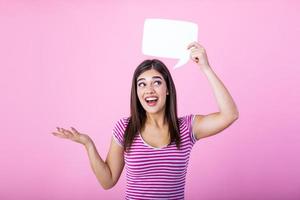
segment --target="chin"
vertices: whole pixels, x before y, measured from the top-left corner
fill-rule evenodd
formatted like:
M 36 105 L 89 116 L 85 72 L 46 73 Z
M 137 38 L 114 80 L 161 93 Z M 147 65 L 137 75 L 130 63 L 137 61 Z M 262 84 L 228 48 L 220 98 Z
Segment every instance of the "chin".
M 150 107 L 146 104 L 147 105 L 142 104 L 142 106 L 146 113 L 152 114 L 156 114 L 162 112 L 163 112 L 164 108 L 165 109 L 163 105 L 158 105 L 154 107 L 150 108 L 152 107 Z
M 162 112 L 163 112 L 163 108 L 159 108 L 155 109 L 145 109 L 146 113 L 152 114 L 156 114 Z

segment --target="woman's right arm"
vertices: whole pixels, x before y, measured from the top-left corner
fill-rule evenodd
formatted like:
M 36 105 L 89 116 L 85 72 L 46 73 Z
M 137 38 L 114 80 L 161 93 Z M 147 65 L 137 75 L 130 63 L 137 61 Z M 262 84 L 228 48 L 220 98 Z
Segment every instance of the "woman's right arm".
M 102 160 L 97 151 L 96 147 L 93 142 L 92 140 L 88 143 L 85 146 L 86 149 L 89 157 L 91 167 L 93 171 L 96 176 L 98 181 L 105 190 L 109 189 L 113 187 L 117 182 L 123 170 L 124 166 L 124 162 L 123 147 L 116 143 L 113 138 L 112 138 L 108 154 L 105 162 Z
M 69 139 L 84 145 L 87 151 L 90 162 L 91 167 L 98 181 L 105 190 L 109 189 L 113 187 L 117 182 L 123 170 L 124 166 L 124 154 L 123 147 L 116 143 L 113 138 L 112 138 L 108 154 L 105 163 L 100 156 L 92 139 L 88 135 L 84 134 L 78 132 L 75 128 L 71 127 L 72 131 L 67 130 L 62 128 L 57 128 L 58 132 L 53 132 L 53 135 L 57 136 L 57 137 Z

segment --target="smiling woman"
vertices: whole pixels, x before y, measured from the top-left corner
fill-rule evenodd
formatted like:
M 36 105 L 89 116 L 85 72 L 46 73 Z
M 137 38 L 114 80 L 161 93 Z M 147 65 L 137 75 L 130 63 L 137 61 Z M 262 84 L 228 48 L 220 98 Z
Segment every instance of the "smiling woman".
M 135 70 L 132 81 L 131 96 L 131 120 L 126 129 L 124 136 L 124 145 L 125 151 L 130 147 L 137 131 L 142 131 L 142 129 L 146 129 L 146 125 L 150 125 L 152 124 L 159 128 L 167 124 L 168 131 L 170 134 L 170 142 L 175 142 L 178 148 L 180 145 L 180 141 L 178 124 L 177 119 L 177 102 L 175 86 L 170 73 L 166 66 L 160 60 L 155 59 L 151 60 L 145 60 Z
M 58 127 L 58 132 L 53 132 L 57 137 L 67 138 L 82 144 L 86 147 L 92 168 L 99 182 L 104 189 L 110 189 L 116 184 L 122 172 L 125 164 L 126 166 L 127 180 L 126 199 L 184 199 L 185 180 L 191 149 L 197 140 L 216 134 L 223 130 L 235 121 L 238 117 L 238 110 L 228 91 L 212 70 L 209 65 L 205 50 L 200 44 L 194 42 L 189 45 L 187 49 L 191 49 L 191 59 L 197 64 L 207 77 L 212 87 L 217 100 L 220 111 L 206 115 L 192 114 L 180 117 L 177 117 L 177 103 L 175 86 L 170 73 L 164 63 L 156 59 L 143 61 L 136 69 L 132 79 L 130 113 L 130 117 L 124 117 L 117 121 L 114 127 L 110 148 L 105 163 L 101 158 L 98 153 L 95 145 L 88 135 L 80 133 L 74 128 L 70 131 Z

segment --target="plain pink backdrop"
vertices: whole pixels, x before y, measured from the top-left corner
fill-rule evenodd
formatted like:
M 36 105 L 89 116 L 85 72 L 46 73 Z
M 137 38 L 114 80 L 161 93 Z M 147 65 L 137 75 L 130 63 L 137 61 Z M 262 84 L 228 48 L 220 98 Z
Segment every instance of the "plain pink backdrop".
M 111 139 L 113 125 L 120 118 L 129 115 L 129 99 L 131 79 L 135 68 L 145 57 L 141 51 L 143 25 L 145 18 L 160 18 L 191 21 L 199 25 L 199 42 L 206 48 L 211 66 L 230 92 L 239 108 L 240 117 L 232 126 L 217 135 L 198 141 L 192 151 L 188 170 L 185 195 L 187 199 L 224 200 L 265 200 L 300 199 L 300 173 L 299 82 L 299 34 L 300 4 L 296 1 L 220 1 L 137 1 L 19 1 L 0 1 L 0 92 L 1 96 L 0 181 L 0 199 L 6 200 L 29 199 L 57 200 L 106 199 L 123 199 L 125 191 L 125 169 L 118 183 L 113 189 L 105 191 L 98 183 L 91 169 L 85 149 L 79 144 L 50 135 L 57 126 L 68 128 L 72 126 L 92 137 L 96 144 L 101 157 L 105 160 Z M 191 61 L 182 68 L 175 70 L 171 68 L 178 61 L 174 59 L 160 58 L 169 66 L 177 88 L 179 116 L 192 113 L 206 114 L 219 111 L 209 83 L 203 73 Z

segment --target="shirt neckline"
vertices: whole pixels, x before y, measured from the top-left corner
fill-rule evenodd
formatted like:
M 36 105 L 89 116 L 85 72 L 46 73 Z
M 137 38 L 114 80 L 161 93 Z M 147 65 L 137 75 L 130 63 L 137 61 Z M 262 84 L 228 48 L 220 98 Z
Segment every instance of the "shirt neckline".
M 152 149 L 157 150 L 162 150 L 168 147 L 169 145 L 168 143 L 167 145 L 160 147 L 154 147 L 146 142 L 141 135 L 140 131 L 139 130 L 138 134 L 140 138 L 145 145 L 146 146 Z

